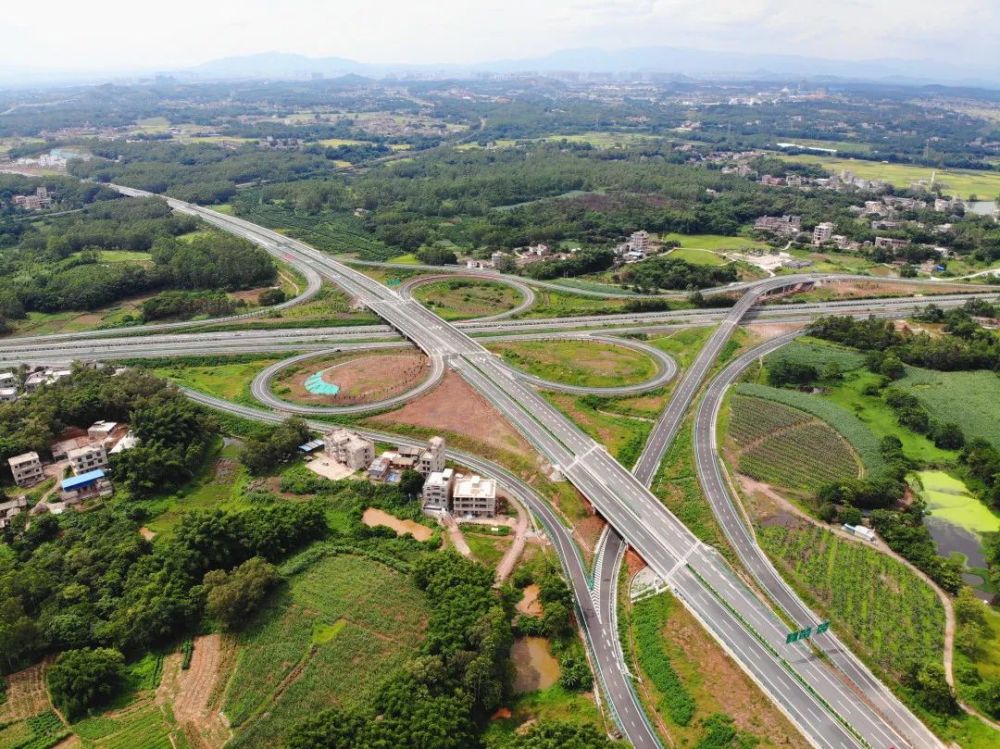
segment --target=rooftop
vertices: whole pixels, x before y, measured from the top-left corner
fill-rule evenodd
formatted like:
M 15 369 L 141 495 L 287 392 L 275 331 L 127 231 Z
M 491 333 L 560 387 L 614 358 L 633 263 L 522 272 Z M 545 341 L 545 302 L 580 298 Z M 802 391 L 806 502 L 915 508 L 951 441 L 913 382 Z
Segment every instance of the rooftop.
M 82 487 L 106 477 L 104 469 L 96 469 L 77 476 L 62 480 L 61 487 L 64 492 Z

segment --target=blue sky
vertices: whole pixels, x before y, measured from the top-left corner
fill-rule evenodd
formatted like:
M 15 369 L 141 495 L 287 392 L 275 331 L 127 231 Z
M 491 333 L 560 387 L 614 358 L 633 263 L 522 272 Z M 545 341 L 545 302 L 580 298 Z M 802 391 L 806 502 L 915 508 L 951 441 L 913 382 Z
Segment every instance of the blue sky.
M 295 52 L 313 56 L 342 56 L 366 62 L 413 63 L 467 63 L 538 56 L 554 50 L 583 46 L 599 46 L 611 49 L 660 44 L 729 51 L 780 52 L 838 59 L 893 57 L 978 65 L 1000 59 L 1000 0 L 672 0 L 358 0 L 171 0 L 159 4 L 134 0 L 48 0 L 44 4 L 8 3 L 0 16 L 0 66 L 10 69 L 57 70 L 146 70 L 180 68 L 221 57 L 267 51 Z

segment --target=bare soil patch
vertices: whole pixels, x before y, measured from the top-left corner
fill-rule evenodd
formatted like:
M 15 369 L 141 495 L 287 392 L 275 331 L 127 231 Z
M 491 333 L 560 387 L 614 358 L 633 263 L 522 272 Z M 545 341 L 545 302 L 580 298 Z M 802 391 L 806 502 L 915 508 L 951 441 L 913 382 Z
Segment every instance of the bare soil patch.
M 157 534 L 148 528 L 144 526 L 139 529 L 139 532 L 144 540 L 151 541 L 155 538 Z
M 235 646 L 216 633 L 195 638 L 194 649 L 189 669 L 181 669 L 181 653 L 170 654 L 164 661 L 164 675 L 156 695 L 157 704 L 171 704 L 174 718 L 192 744 L 205 749 L 217 749 L 230 739 L 231 733 L 219 711 L 217 701 L 213 697 L 217 692 L 225 667 L 231 660 L 229 653 Z
M 624 560 L 628 573 L 629 579 L 647 566 L 644 560 L 630 547 L 626 551 Z
M 47 661 L 7 676 L 7 698 L 0 706 L 0 724 L 24 719 L 38 714 L 50 708 L 50 704 L 44 683 L 44 673 L 48 666 Z
M 274 393 L 292 402 L 328 405 L 345 405 L 376 402 L 399 395 L 415 387 L 429 375 L 429 361 L 422 353 L 414 349 L 375 354 L 346 354 L 315 360 L 308 360 L 297 368 L 290 368 L 279 374 L 273 384 Z M 320 395 L 309 392 L 305 386 L 306 379 L 318 372 L 322 372 L 323 379 L 341 388 L 336 395 Z
M 449 371 L 438 386 L 428 393 L 394 411 L 366 419 L 364 423 L 371 425 L 400 424 L 447 431 L 464 436 L 495 449 L 512 452 L 525 457 L 531 456 L 533 451 L 528 444 L 493 407 L 487 400 L 477 393 L 457 374 Z

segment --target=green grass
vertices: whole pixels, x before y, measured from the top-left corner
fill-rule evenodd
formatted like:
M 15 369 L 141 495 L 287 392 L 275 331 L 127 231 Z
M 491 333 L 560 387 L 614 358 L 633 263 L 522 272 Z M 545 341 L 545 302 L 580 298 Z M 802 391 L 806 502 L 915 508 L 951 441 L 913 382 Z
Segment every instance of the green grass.
M 956 195 L 965 199 L 975 195 L 982 199 L 991 199 L 1000 194 L 1000 171 L 944 169 L 905 164 L 889 164 L 873 161 L 846 159 L 816 155 L 782 155 L 783 160 L 792 162 L 817 164 L 833 174 L 838 174 L 843 170 L 848 170 L 865 179 L 882 179 L 897 187 L 905 188 L 920 180 L 930 183 L 933 175 L 935 184 L 942 187 L 946 195 Z
M 971 494 L 964 483 L 942 471 L 927 470 L 916 473 L 918 492 L 927 503 L 927 507 L 933 516 L 941 519 L 977 534 L 1000 531 L 1000 518 L 983 503 Z
M 681 249 L 694 249 L 715 251 L 720 250 L 740 250 L 748 248 L 755 248 L 766 249 L 770 247 L 767 243 L 747 237 L 737 236 L 728 236 L 712 234 L 699 234 L 693 235 L 674 233 L 668 233 L 660 236 L 661 241 L 678 241 Z
M 328 555 L 299 571 L 239 637 L 240 652 L 224 698 L 224 710 L 237 732 L 229 747 L 278 747 L 291 725 L 329 706 L 365 707 L 384 680 L 403 664 L 419 645 L 429 612 L 425 598 L 406 576 L 369 559 L 345 555 Z
M 209 454 L 201 471 L 190 483 L 168 496 L 146 500 L 143 505 L 152 516 L 145 525 L 156 534 L 168 534 L 180 521 L 183 514 L 192 510 L 215 509 L 242 503 L 238 494 L 249 475 L 238 461 L 240 446 L 234 443 L 223 447 L 220 442 Z
M 737 386 L 736 393 L 771 401 L 798 409 L 821 419 L 847 440 L 857 453 L 865 467 L 866 474 L 873 477 L 883 475 L 885 468 L 879 445 L 878 437 L 865 421 L 833 400 L 817 395 L 753 384 L 744 383 Z
M 231 401 L 243 402 L 248 405 L 256 405 L 256 401 L 249 394 L 249 386 L 256 375 L 271 364 L 281 359 L 275 357 L 258 359 L 247 361 L 241 358 L 237 361 L 227 360 L 227 357 L 219 357 L 217 363 L 205 364 L 188 364 L 182 361 L 169 366 L 159 366 L 150 370 L 156 375 L 170 380 L 184 386 Z
M 484 744 L 488 748 L 505 746 L 516 734 L 519 727 L 530 721 L 557 721 L 568 722 L 578 725 L 592 725 L 602 732 L 607 730 L 601 712 L 590 697 L 581 693 L 568 691 L 557 684 L 546 689 L 515 696 L 509 704 L 512 715 L 508 718 L 503 718 L 490 721 L 485 731 Z
M 466 279 L 450 279 L 425 284 L 414 290 L 414 297 L 445 320 L 458 320 L 497 314 L 512 309 L 523 300 L 520 293 L 509 285 L 491 281 L 477 281 Z
M 152 259 L 152 255 L 148 252 L 113 250 L 100 250 L 98 253 L 98 260 L 102 263 L 149 263 Z
M 421 262 L 414 253 L 406 253 L 392 258 L 388 261 L 394 264 L 409 265 L 419 265 Z
M 492 569 L 498 564 L 510 543 L 506 541 L 493 536 L 471 532 L 468 528 L 463 528 L 463 535 L 475 559 Z
M 539 340 L 504 343 L 486 343 L 487 348 L 503 357 L 510 364 L 532 375 L 556 382 L 577 386 L 606 387 L 641 383 L 653 377 L 657 370 L 655 362 L 644 353 L 609 343 L 574 340 Z
M 818 608 L 818 613 L 828 615 L 836 632 L 885 671 L 897 677 L 905 673 L 911 662 L 941 661 L 943 649 L 944 611 L 934 591 L 904 565 L 867 546 L 840 539 L 829 531 L 809 525 L 796 527 L 766 526 L 758 528 L 758 538 L 762 546 L 797 590 Z
M 679 259 L 695 265 L 722 266 L 730 262 L 718 254 L 709 250 L 689 248 L 678 248 L 673 250 L 669 251 L 669 257 L 675 259 Z
M 907 391 L 917 397 L 933 419 L 944 422 L 954 422 L 959 424 L 967 438 L 981 437 L 1000 449 L 1000 421 L 997 417 L 997 405 L 1000 401 L 1000 378 L 996 373 L 986 370 L 954 372 L 946 372 L 907 367 L 905 377 L 893 385 Z
M 559 393 L 544 393 L 545 398 L 584 431 L 607 448 L 611 455 L 625 466 L 632 466 L 640 455 L 653 425 L 652 419 L 646 416 L 638 417 L 614 413 L 616 406 L 621 407 L 620 402 L 625 399 L 600 399 L 596 401 L 587 397 L 580 397 Z
M 611 314 L 622 312 L 627 300 L 623 299 L 603 299 L 556 291 L 546 288 L 535 289 L 535 303 L 527 310 L 517 317 L 532 318 L 567 317 L 606 314 Z
M 661 631 L 675 602 L 670 598 L 665 596 L 656 596 L 636 603 L 633 609 L 632 616 L 637 655 L 640 665 L 656 689 L 659 697 L 658 711 L 667 716 L 675 725 L 687 726 L 693 717 L 695 710 L 695 701 L 683 684 L 671 664 L 670 658 L 665 648 Z

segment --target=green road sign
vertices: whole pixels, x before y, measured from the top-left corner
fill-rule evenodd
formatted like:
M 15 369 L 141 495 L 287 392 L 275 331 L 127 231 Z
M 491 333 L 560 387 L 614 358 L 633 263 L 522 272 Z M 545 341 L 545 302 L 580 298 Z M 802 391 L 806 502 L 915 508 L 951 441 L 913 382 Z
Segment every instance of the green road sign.
M 788 633 L 786 636 L 786 644 L 790 644 L 802 640 L 808 640 L 814 633 L 813 627 L 807 627 L 800 630 Z M 815 630 L 815 634 L 821 634 L 827 631 L 829 627 L 829 622 L 825 621 L 816 626 Z

